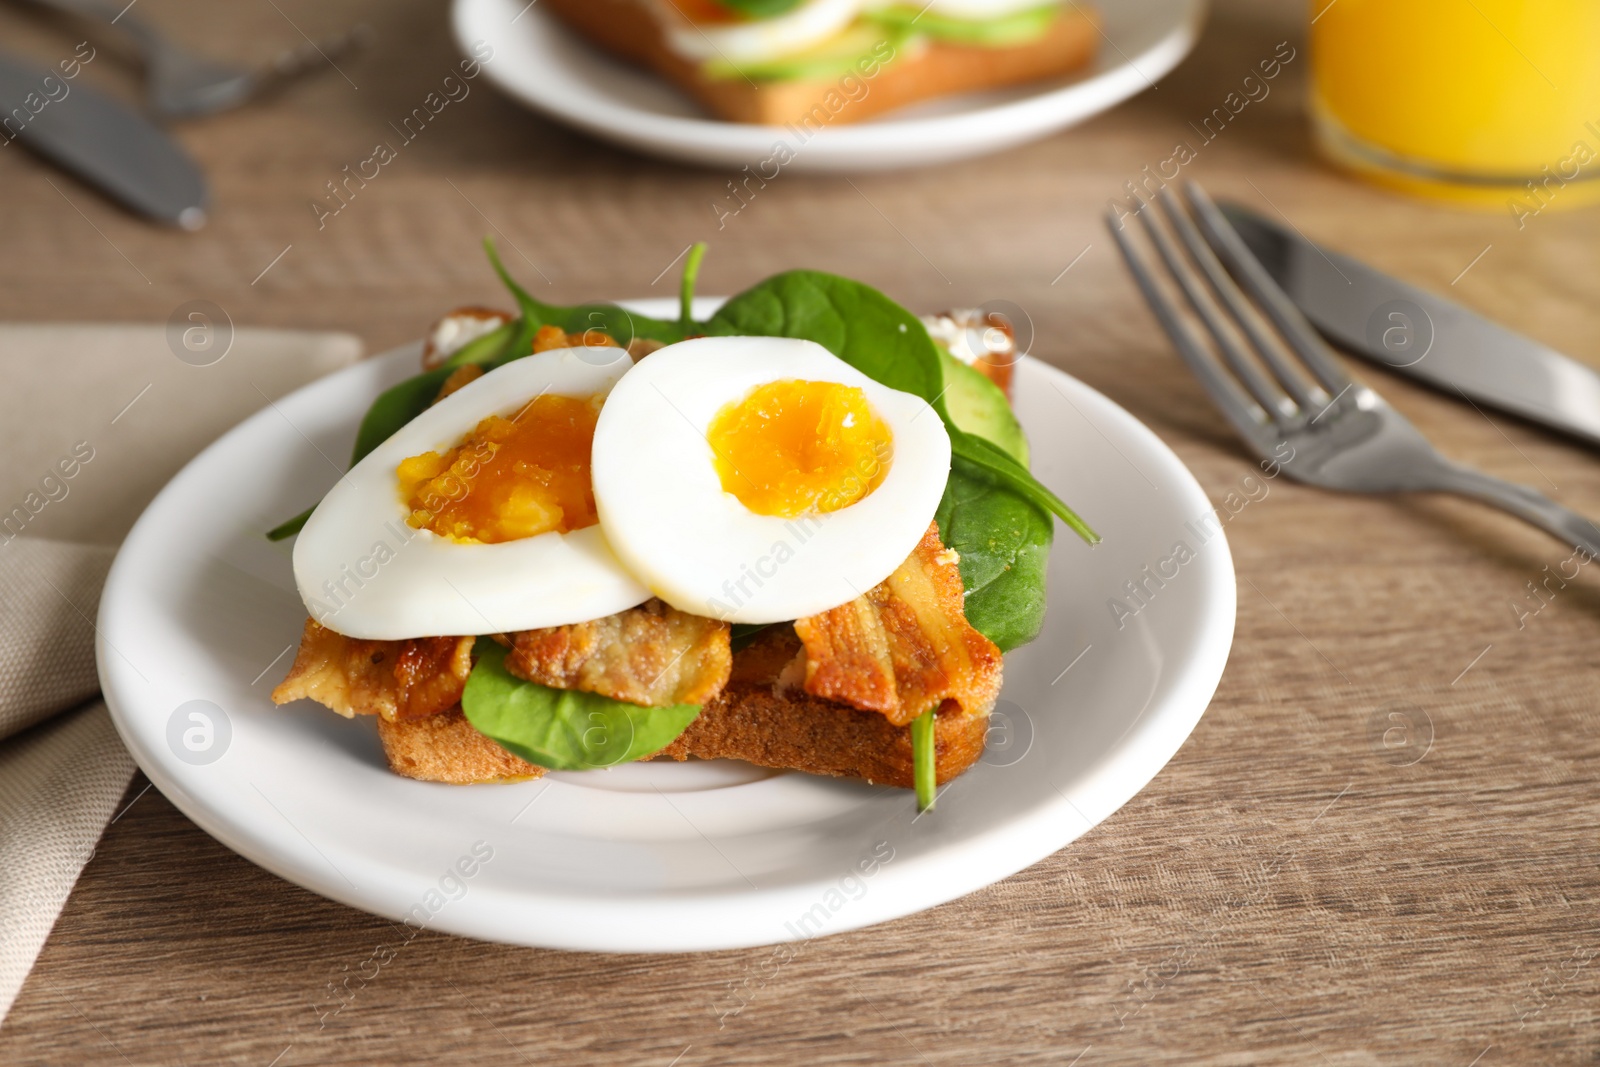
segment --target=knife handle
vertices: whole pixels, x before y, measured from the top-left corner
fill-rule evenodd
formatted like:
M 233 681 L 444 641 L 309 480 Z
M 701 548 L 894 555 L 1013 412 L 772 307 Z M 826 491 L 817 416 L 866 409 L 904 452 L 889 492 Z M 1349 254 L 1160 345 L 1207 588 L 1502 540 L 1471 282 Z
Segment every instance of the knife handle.
M 1512 514 L 1558 538 L 1566 544 L 1586 553 L 1592 558 L 1600 558 L 1600 527 L 1583 515 L 1559 504 L 1530 487 L 1492 477 L 1475 470 L 1451 463 L 1444 466 L 1439 489 L 1486 503 Z

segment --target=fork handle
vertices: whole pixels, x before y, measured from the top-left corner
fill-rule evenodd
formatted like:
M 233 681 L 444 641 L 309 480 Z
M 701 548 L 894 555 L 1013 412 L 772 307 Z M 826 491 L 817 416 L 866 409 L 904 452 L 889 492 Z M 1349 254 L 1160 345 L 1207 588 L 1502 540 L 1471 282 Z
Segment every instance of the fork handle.
M 37 6 L 54 10 L 101 23 L 130 37 L 147 53 L 161 45 L 163 40 L 150 25 L 128 11 L 132 4 L 123 5 L 109 0 L 30 0 Z
M 1568 545 L 1585 552 L 1593 558 L 1600 558 L 1600 527 L 1583 515 L 1557 503 L 1530 487 L 1492 477 L 1471 469 L 1452 464 L 1445 464 L 1440 490 L 1471 498 L 1500 508 L 1549 533 Z

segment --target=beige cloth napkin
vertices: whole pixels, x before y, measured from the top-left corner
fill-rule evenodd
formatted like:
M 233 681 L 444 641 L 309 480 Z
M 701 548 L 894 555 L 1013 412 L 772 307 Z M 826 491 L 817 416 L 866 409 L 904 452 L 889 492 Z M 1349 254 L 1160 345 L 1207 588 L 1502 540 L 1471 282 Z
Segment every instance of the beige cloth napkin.
M 101 587 L 117 545 L 160 487 L 212 439 L 270 401 L 361 356 L 360 342 L 347 334 L 231 329 L 213 307 L 184 308 L 177 326 L 0 325 L 0 356 L 8 385 L 0 394 L 0 781 L 0 1022 L 4 1019 L 135 769 L 97 695 L 93 626 Z

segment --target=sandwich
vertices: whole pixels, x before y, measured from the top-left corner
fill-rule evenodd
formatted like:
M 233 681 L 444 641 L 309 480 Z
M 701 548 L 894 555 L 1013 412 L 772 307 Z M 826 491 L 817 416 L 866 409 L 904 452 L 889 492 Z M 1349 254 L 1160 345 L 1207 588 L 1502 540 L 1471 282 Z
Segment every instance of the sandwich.
M 1093 531 L 1028 472 L 1026 442 L 998 379 L 1009 361 L 955 356 L 933 336 L 977 329 L 988 357 L 1008 333 L 967 312 L 922 321 L 869 286 L 820 272 L 786 271 L 734 297 L 706 322 L 690 315 L 702 245 L 688 255 L 678 319 L 650 319 L 613 305 L 551 306 L 535 299 L 506 273 L 490 244 L 490 260 L 519 303 L 516 314 L 465 307 L 429 330 L 422 372 L 379 395 L 359 425 L 350 471 L 311 509 L 268 533 L 275 541 L 294 537 L 294 579 L 308 613 L 293 667 L 271 695 L 277 704 L 310 699 L 346 717 L 373 716 L 391 771 L 418 780 L 459 784 L 505 782 L 647 759 L 725 759 L 915 789 L 920 805 L 979 759 L 1002 678 L 1004 652 L 1035 638 L 1043 622 L 1045 569 L 1056 517 L 1092 543 Z
M 853 122 L 909 104 L 958 93 L 1003 87 L 1064 75 L 1085 66 L 1093 57 L 1098 31 L 1093 15 L 1073 0 L 615 0 L 544 0 L 544 7 L 587 40 L 630 63 L 651 69 L 721 118 L 736 122 L 794 126 L 810 130 L 834 123 Z

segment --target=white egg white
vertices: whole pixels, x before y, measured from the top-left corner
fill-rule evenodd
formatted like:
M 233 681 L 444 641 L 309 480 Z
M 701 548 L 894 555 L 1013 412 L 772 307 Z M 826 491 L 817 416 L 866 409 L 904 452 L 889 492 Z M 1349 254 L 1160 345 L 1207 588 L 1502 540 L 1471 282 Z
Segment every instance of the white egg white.
M 395 468 L 405 459 L 429 451 L 441 452 L 458 444 L 484 417 L 494 414 L 510 417 L 540 393 L 577 397 L 607 395 L 633 364 L 623 349 L 591 347 L 548 351 L 517 360 L 479 378 L 429 408 L 365 457 L 326 495 L 300 533 L 292 556 L 296 584 L 311 616 L 336 632 L 355 638 L 382 640 L 505 632 L 588 621 L 633 607 L 651 594 L 619 564 L 598 524 L 566 534 L 554 532 L 496 544 L 461 543 L 408 525 Z
M 659 350 L 641 361 L 616 387 L 601 412 L 595 435 L 592 474 L 600 523 L 620 560 L 658 596 L 680 610 L 733 622 L 771 623 L 812 615 L 852 600 L 889 576 L 909 555 L 931 522 L 947 482 L 952 446 L 938 414 L 921 398 L 882 386 L 811 341 L 765 337 L 711 337 L 690 340 Z M 717 413 L 761 384 L 780 380 L 826 381 L 859 387 L 892 434 L 892 460 L 883 481 L 864 499 L 836 511 L 791 519 L 755 514 L 722 487 L 706 432 Z
M 781 15 L 747 21 L 703 24 L 687 21 L 670 0 L 656 0 L 656 10 L 664 25 L 669 47 L 678 54 L 695 61 L 722 60 L 736 65 L 762 62 L 792 55 L 832 39 L 856 21 L 863 7 L 864 0 L 808 0 L 792 10 Z

